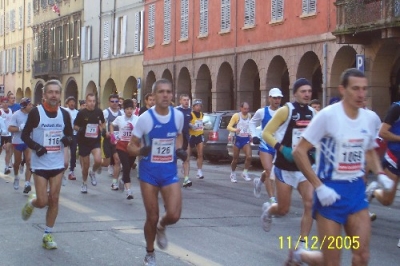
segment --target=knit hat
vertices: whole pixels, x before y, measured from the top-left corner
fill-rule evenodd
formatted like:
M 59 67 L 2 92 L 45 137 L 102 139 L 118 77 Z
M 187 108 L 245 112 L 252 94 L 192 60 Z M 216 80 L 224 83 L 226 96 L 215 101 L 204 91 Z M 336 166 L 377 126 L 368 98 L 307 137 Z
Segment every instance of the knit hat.
M 123 107 L 124 109 L 129 108 L 134 108 L 133 100 L 131 99 L 127 99 L 123 101 Z
M 300 78 L 296 80 L 293 86 L 293 94 L 295 94 L 298 89 L 303 86 L 306 85 L 312 86 L 310 82 L 306 79 L 304 78 Z
M 200 99 L 195 99 L 193 102 L 192 106 L 194 106 L 198 104 L 202 105 L 202 100 Z

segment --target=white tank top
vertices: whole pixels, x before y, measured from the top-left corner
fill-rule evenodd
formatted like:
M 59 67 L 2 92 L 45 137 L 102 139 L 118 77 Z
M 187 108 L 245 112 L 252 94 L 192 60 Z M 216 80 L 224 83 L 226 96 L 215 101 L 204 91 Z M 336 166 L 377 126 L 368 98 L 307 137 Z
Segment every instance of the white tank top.
M 32 170 L 49 170 L 64 169 L 64 146 L 61 141 L 61 139 L 64 135 L 63 131 L 64 129 L 64 121 L 62 113 L 60 108 L 58 109 L 56 118 L 49 118 L 45 112 L 42 105 L 38 106 L 39 116 L 39 123 L 37 127 L 33 129 L 32 136 L 32 140 L 43 146 L 47 149 L 47 153 L 40 157 L 37 156 L 35 152 L 32 152 L 31 159 L 31 166 Z

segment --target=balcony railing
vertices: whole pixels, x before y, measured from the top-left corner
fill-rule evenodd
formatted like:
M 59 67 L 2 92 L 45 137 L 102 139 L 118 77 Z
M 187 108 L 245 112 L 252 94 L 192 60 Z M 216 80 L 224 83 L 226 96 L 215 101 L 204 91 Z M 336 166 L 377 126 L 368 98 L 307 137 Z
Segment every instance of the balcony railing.
M 60 60 L 49 59 L 49 60 L 34 61 L 33 70 L 33 76 L 36 78 L 46 76 L 59 76 L 61 73 L 61 67 Z
M 400 28 L 400 0 L 337 0 L 335 4 L 337 7 L 337 23 L 336 30 L 332 33 L 336 36 L 350 34 L 354 36 L 359 33 L 375 32 L 384 29 Z

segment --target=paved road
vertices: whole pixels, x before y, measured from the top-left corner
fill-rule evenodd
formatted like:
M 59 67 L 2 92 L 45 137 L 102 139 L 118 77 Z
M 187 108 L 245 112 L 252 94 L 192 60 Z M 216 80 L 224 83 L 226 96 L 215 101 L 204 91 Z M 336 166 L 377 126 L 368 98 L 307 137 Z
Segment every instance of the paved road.
M 20 190 L 14 191 L 12 185 L 12 177 L 0 174 L 0 238 L 0 265 L 141 265 L 145 250 L 143 233 L 144 211 L 135 171 L 132 178 L 135 200 L 127 201 L 124 194 L 110 190 L 111 179 L 104 168 L 97 187 L 89 186 L 88 195 L 80 194 L 80 181 L 70 181 L 62 188 L 59 214 L 55 228 L 54 236 L 59 246 L 58 250 L 48 251 L 41 248 L 41 238 L 43 234 L 45 210 L 35 210 L 30 220 L 25 222 L 20 219 L 20 211 L 27 198 Z M 252 182 L 246 182 L 239 178 L 237 185 L 229 182 L 229 163 L 223 162 L 216 165 L 206 164 L 204 168 L 205 180 L 192 180 L 194 184 L 191 188 L 183 189 L 183 210 L 181 220 L 175 225 L 168 227 L 167 234 L 170 242 L 167 251 L 156 250 L 158 265 L 174 266 L 187 265 L 241 265 L 245 266 L 272 265 L 282 265 L 287 255 L 288 244 L 287 237 L 292 237 L 294 242 L 298 234 L 302 205 L 298 194 L 294 190 L 292 208 L 286 217 L 274 219 L 271 232 L 265 233 L 260 226 L 261 205 L 266 198 L 265 191 L 259 200 L 254 197 L 252 191 Z M 374 202 L 370 208 L 378 214 L 378 220 L 373 223 L 370 265 L 398 265 L 400 250 L 396 245 L 400 234 L 400 200 L 399 196 L 391 207 L 383 207 Z M 349 250 L 343 250 L 343 265 L 351 265 L 351 258 Z M 251 169 L 250 176 L 254 178 L 260 174 L 259 166 Z M 0 155 L 0 169 L 4 169 L 4 155 Z M 310 237 L 317 235 L 314 226 Z M 280 238 L 286 239 L 282 244 Z

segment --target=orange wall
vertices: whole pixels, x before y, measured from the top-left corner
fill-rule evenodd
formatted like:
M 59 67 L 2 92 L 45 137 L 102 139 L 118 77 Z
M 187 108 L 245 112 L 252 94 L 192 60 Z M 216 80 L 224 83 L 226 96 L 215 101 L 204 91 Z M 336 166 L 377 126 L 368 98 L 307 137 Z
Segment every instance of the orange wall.
M 163 0 L 147 0 L 145 8 L 145 42 L 144 61 L 166 58 L 174 56 L 189 55 L 192 53 L 199 53 L 231 48 L 277 41 L 288 40 L 294 38 L 321 34 L 334 31 L 336 24 L 336 8 L 334 5 L 334 0 L 317 0 L 317 15 L 306 18 L 300 18 L 302 1 L 300 0 L 285 0 L 284 7 L 284 19 L 282 23 L 270 25 L 271 13 L 271 4 L 270 0 L 256 0 L 256 27 L 251 29 L 243 30 L 244 22 L 244 0 L 231 0 L 231 31 L 226 34 L 219 34 L 220 28 L 220 9 L 221 0 L 209 0 L 209 13 L 208 36 L 205 38 L 198 38 L 199 32 L 199 12 L 200 0 L 193 0 L 189 1 L 189 40 L 183 42 L 179 42 L 180 34 L 180 0 L 173 0 L 171 10 L 172 25 L 171 34 L 171 43 L 167 45 L 161 45 L 163 40 Z M 155 47 L 147 48 L 148 16 L 148 4 L 156 3 Z

